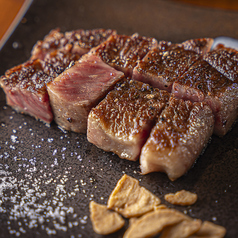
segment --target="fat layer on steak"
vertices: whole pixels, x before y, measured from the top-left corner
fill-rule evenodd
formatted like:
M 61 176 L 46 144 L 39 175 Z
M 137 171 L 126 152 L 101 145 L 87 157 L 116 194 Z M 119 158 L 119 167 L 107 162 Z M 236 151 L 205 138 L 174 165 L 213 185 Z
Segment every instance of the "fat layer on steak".
M 235 121 L 238 115 L 238 84 L 230 80 L 219 72 L 208 63 L 204 60 L 200 60 L 195 63 L 183 76 L 176 81 L 173 85 L 172 93 L 175 97 L 180 98 L 194 102 L 200 102 L 204 101 L 210 106 L 214 114 L 215 118 L 214 134 L 221 136 L 225 135 L 230 129 L 232 125 Z
M 124 76 L 123 72 L 118 71 L 104 63 L 99 57 L 92 55 L 85 55 L 71 67 L 65 71 L 47 85 L 47 89 L 49 94 L 51 105 L 54 115 L 54 119 L 57 124 L 65 130 L 70 130 L 81 133 L 86 133 L 87 127 L 87 120 L 88 114 L 92 107 L 96 106 L 99 102 L 106 94 L 110 90 L 112 89 L 115 83 L 122 79 Z
M 204 59 L 221 73 L 234 82 L 238 83 L 238 51 L 232 48 L 228 48 L 223 46 L 218 46 L 218 47 L 211 51 L 207 53 L 204 57 Z
M 185 174 L 192 166 L 199 155 L 206 145 L 213 131 L 214 121 L 212 112 L 209 106 L 204 103 L 193 103 L 190 101 L 185 101 L 181 99 L 171 98 L 169 102 L 169 106 L 163 110 L 156 124 L 153 128 L 148 139 L 142 149 L 140 157 L 140 166 L 142 174 L 159 171 L 160 172 L 165 172 L 168 176 L 170 180 L 174 180 Z
M 141 81 L 163 90 L 168 90 L 166 91 L 171 92 L 172 86 L 175 80 L 179 77 L 186 71 L 188 70 L 191 65 L 197 61 L 200 57 L 200 55 L 190 50 L 186 50 L 182 47 L 163 43 L 159 47 L 155 49 L 150 51 L 138 64 L 134 69 L 132 78 L 135 80 Z
M 91 48 L 95 47 L 107 39 L 111 34 L 116 34 L 116 30 L 107 29 L 109 30 L 101 29 L 86 30 L 80 29 L 63 33 L 61 32 L 59 28 L 50 31 L 48 35 L 45 36 L 43 40 L 39 40 L 34 46 L 31 53 L 31 59 L 39 59 L 43 60 L 48 53 L 52 51 L 59 50 L 65 52 L 70 52 L 77 55 L 81 56 L 87 53 Z
M 158 42 L 154 38 L 150 38 L 138 35 L 137 32 L 131 36 L 121 35 L 112 35 L 104 42 L 97 47 L 92 49 L 90 53 L 97 55 L 106 63 L 118 70 L 123 71 L 126 77 L 132 75 L 133 68 L 137 65 L 137 61 L 142 59 L 150 50 L 156 47 Z
M 169 99 L 171 93 L 154 88 L 147 84 L 140 82 L 131 80 L 127 80 L 118 84 L 96 107 L 91 110 L 88 119 L 88 126 L 87 135 L 88 141 L 94 144 L 98 147 L 106 151 L 110 151 L 116 153 L 121 158 L 131 160 L 136 160 L 140 154 L 141 148 L 145 142 L 155 122 L 161 111 L 165 106 Z

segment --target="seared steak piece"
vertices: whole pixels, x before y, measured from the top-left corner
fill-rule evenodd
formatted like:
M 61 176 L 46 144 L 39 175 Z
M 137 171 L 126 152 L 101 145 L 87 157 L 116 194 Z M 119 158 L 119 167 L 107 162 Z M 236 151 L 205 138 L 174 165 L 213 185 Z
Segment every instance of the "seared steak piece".
M 213 112 L 215 117 L 215 121 L 214 134 L 221 136 L 225 135 L 235 121 L 237 117 L 238 113 L 238 84 L 230 80 L 223 75 L 210 65 L 210 64 L 203 60 L 200 60 L 195 63 L 184 75 L 175 82 L 173 86 L 172 93 L 175 97 L 180 98 L 194 102 L 200 102 L 204 101 L 210 106 Z
M 197 158 L 206 145 L 211 135 L 212 135 L 214 122 L 212 111 L 208 105 L 204 103 L 193 103 L 190 101 L 185 101 L 181 99 L 171 98 L 169 102 L 169 106 L 163 110 L 156 124 L 152 130 L 148 139 L 142 149 L 140 160 L 142 174 L 159 171 L 160 172 L 165 172 L 172 181 L 178 178 L 186 173 L 194 163 Z
M 28 114 L 38 119 L 50 124 L 53 119 L 52 111 L 50 105 L 48 93 L 46 88 L 46 84 L 51 81 L 61 73 L 71 64 L 79 58 L 77 55 L 69 53 L 64 53 L 56 50 L 47 54 L 45 61 L 37 60 L 30 60 L 18 66 L 14 67 L 6 72 L 5 75 L 0 78 L 0 84 L 4 91 L 6 95 L 7 104 L 11 106 L 14 109 L 19 112 Z
M 94 144 L 98 147 L 106 151 L 111 151 L 117 154 L 121 158 L 131 160 L 136 160 L 140 154 L 141 148 L 145 142 L 153 126 L 161 111 L 165 106 L 169 99 L 170 95 L 168 92 L 159 90 L 141 82 L 130 80 L 119 83 L 96 107 L 91 110 L 88 119 L 88 128 L 87 135 L 88 141 Z
M 214 41 L 212 38 L 196 38 L 198 39 L 194 39 L 183 41 L 185 42 L 175 44 L 175 43 L 170 42 L 166 41 L 162 41 L 158 42 L 158 46 L 159 50 L 164 51 L 170 50 L 177 47 L 181 47 L 187 50 L 193 51 L 199 54 L 203 55 L 210 51 L 211 48 Z
M 221 73 L 234 82 L 238 83 L 238 51 L 234 49 L 225 47 L 223 46 L 221 46 L 211 51 L 204 56 L 204 59 L 211 65 L 215 68 Z
M 19 112 L 28 114 L 47 123 L 51 123 L 53 116 L 49 102 L 49 98 L 46 89 L 46 85 L 45 83 L 51 80 L 48 74 L 44 73 L 42 61 L 38 60 L 33 60 L 20 65 L 14 67 L 6 72 L 5 75 L 0 78 L 0 84 L 4 91 L 6 95 L 6 100 L 8 105 L 9 105 L 14 109 Z
M 186 50 L 182 47 L 171 44 L 164 42 L 159 43 L 159 47 L 155 49 L 150 51 L 138 64 L 134 69 L 132 78 L 135 80 L 141 81 L 163 90 L 168 90 L 166 91 L 171 92 L 172 86 L 174 81 L 179 77 L 186 71 L 188 70 L 190 66 L 196 62 L 200 57 L 200 55 L 190 50 Z
M 86 133 L 87 127 L 87 120 L 88 114 L 92 107 L 96 106 L 99 102 L 106 94 L 110 90 L 112 89 L 115 83 L 122 79 L 124 76 L 123 72 L 118 71 L 104 63 L 99 57 L 92 55 L 86 55 L 75 63 L 75 65 L 66 70 L 51 82 L 47 84 L 47 89 L 49 94 L 50 100 L 54 115 L 55 122 L 61 127 L 66 130 L 71 130 L 75 132 Z
M 199 54 L 201 54 L 203 55 L 210 51 L 213 43 L 215 41 L 211 38 L 199 38 L 197 39 L 193 39 L 185 41 L 178 45 L 184 47 L 184 49 L 194 51 Z
M 132 36 L 120 35 L 112 35 L 104 42 L 97 47 L 91 50 L 91 53 L 97 55 L 106 63 L 118 70 L 123 71 L 126 77 L 132 75 L 132 70 L 136 65 L 138 60 L 141 60 L 149 51 L 157 46 L 157 41 L 153 38 L 144 37 L 137 34 L 133 34 Z
M 116 30 L 107 30 L 101 29 L 85 30 L 81 29 L 73 31 L 62 33 L 58 27 L 57 29 L 51 30 L 49 34 L 45 36 L 43 40 L 38 41 L 33 48 L 32 53 L 31 59 L 44 59 L 47 53 L 52 51 L 59 50 L 67 53 L 70 52 L 79 56 L 81 56 L 86 53 L 92 48 L 98 45 L 107 39 L 111 35 L 116 34 Z

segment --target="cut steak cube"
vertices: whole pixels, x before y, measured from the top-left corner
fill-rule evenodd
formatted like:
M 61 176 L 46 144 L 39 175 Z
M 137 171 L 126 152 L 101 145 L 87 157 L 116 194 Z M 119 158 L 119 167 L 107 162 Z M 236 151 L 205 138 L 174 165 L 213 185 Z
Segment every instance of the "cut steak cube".
M 138 60 L 141 60 L 149 51 L 157 46 L 157 41 L 153 38 L 144 37 L 137 34 L 133 34 L 132 36 L 120 35 L 112 35 L 104 42 L 97 47 L 91 50 L 91 53 L 97 55 L 106 63 L 118 70 L 123 71 L 126 77 L 131 76 L 133 69 L 136 65 Z
M 88 141 L 94 144 L 98 147 L 106 151 L 110 151 L 116 153 L 121 158 L 131 160 L 136 160 L 140 154 L 141 148 L 145 142 L 155 122 L 161 111 L 165 106 L 169 99 L 170 95 L 168 92 L 156 89 L 148 85 L 141 82 L 130 80 L 122 82 L 118 85 L 107 95 L 105 99 L 101 101 L 97 107 L 93 108 L 90 113 L 88 119 L 88 129 L 87 133 Z
M 212 112 L 209 106 L 205 103 L 193 103 L 190 101 L 185 101 L 181 99 L 171 98 L 169 102 L 169 106 L 163 110 L 156 124 L 152 130 L 148 139 L 142 149 L 140 160 L 140 165 L 142 174 L 159 171 L 160 172 L 165 172 L 172 181 L 184 175 L 192 166 L 199 155 L 206 145 L 213 131 L 214 121 Z
M 61 127 L 66 130 L 70 130 L 81 133 L 86 133 L 87 127 L 87 120 L 88 114 L 92 107 L 96 106 L 99 102 L 106 94 L 110 90 L 112 89 L 115 83 L 122 79 L 124 76 L 123 72 L 118 71 L 104 63 L 99 57 L 92 55 L 85 55 L 71 67 L 65 71 L 47 85 L 47 89 L 49 94 L 51 105 L 54 115 L 55 122 Z
M 234 82 L 238 83 L 238 51 L 234 49 L 225 47 L 223 46 L 219 46 L 219 47 L 211 51 L 204 56 L 204 59 L 221 73 Z
M 210 51 L 214 41 L 212 38 L 196 38 L 198 39 L 193 39 L 185 41 L 178 45 L 184 47 L 184 49 L 193 51 L 199 54 L 201 54 L 203 55 Z
M 81 29 L 73 31 L 62 33 L 58 27 L 57 29 L 51 30 L 49 34 L 45 36 L 43 40 L 38 41 L 35 45 L 32 50 L 32 54 L 31 59 L 39 59 L 43 60 L 48 53 L 52 51 L 59 50 L 66 52 L 70 52 L 79 56 L 88 53 L 91 48 L 95 47 L 107 39 L 111 35 L 116 34 L 116 31 L 108 29 L 108 30 L 101 29 L 85 30 Z
M 46 88 L 46 84 L 51 81 L 61 73 L 71 64 L 78 59 L 77 55 L 69 53 L 64 53 L 56 50 L 47 54 L 44 61 L 38 60 L 30 60 L 18 66 L 14 67 L 6 72 L 5 75 L 0 78 L 0 84 L 4 90 L 6 96 L 7 104 L 11 106 L 14 109 L 19 112 L 28 114 L 40 120 L 50 124 L 53 119 L 52 109 L 50 105 L 48 93 Z
M 163 90 L 168 90 L 166 91 L 171 92 L 172 86 L 174 81 L 184 73 L 194 63 L 200 58 L 200 55 L 190 50 L 186 50 L 182 47 L 177 46 L 168 44 L 165 42 L 160 43 L 158 48 L 150 51 L 143 60 L 139 62 L 137 66 L 134 69 L 132 78 L 135 80 L 141 81 Z
M 9 105 L 14 109 L 19 112 L 28 114 L 49 124 L 52 121 L 53 117 L 52 111 L 49 103 L 49 99 L 48 94 L 46 88 L 45 82 L 50 81 L 51 79 L 48 74 L 44 73 L 42 61 L 38 60 L 33 60 L 20 65 L 14 67 L 6 72 L 5 75 L 0 78 L 0 84 L 4 91 L 6 95 L 6 100 L 8 105 Z
M 227 78 L 210 65 L 210 64 L 203 60 L 200 60 L 195 63 L 184 75 L 175 82 L 173 86 L 172 93 L 175 97 L 193 101 L 194 102 L 199 102 L 203 101 L 207 103 L 211 108 L 213 112 L 215 117 L 215 121 L 214 134 L 221 136 L 225 135 L 229 130 L 236 119 L 238 115 L 238 84 L 233 82 Z

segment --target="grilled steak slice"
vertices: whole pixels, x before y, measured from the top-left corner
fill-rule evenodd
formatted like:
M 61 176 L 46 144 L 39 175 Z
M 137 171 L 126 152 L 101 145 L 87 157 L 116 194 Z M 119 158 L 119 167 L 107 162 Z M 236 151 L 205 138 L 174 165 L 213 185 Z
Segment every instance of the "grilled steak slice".
M 44 71 L 42 63 L 40 60 L 33 60 L 20 65 L 14 67 L 6 72 L 5 75 L 0 78 L 0 84 L 4 91 L 6 95 L 6 100 L 8 105 L 9 105 L 17 111 L 28 114 L 47 123 L 51 123 L 53 116 L 49 102 L 48 92 L 47 94 L 45 82 L 49 81 L 50 77 Z
M 78 60 L 78 56 L 74 54 L 68 53 L 64 53 L 56 50 L 47 54 L 44 61 L 38 60 L 30 60 L 18 66 L 14 67 L 6 72 L 5 75 L 0 78 L 0 84 L 4 90 L 6 96 L 7 104 L 17 111 L 28 114 L 38 119 L 50 124 L 53 119 L 52 111 L 50 105 L 48 93 L 46 88 L 46 84 L 51 81 L 66 69 L 70 63 Z
M 184 49 L 194 51 L 199 54 L 201 54 L 203 55 L 210 51 L 213 43 L 215 41 L 211 38 L 199 38 L 197 39 L 193 39 L 185 41 L 180 44 L 180 46 L 184 47 Z
M 136 160 L 140 154 L 141 148 L 145 142 L 156 119 L 169 100 L 170 94 L 165 91 L 161 91 L 141 82 L 130 80 L 122 82 L 115 87 L 115 89 L 108 93 L 105 99 L 101 101 L 97 107 L 93 108 L 90 113 L 88 119 L 88 129 L 87 133 L 88 141 L 94 144 L 98 147 L 106 151 L 111 151 L 117 154 L 121 158 L 131 160 Z
M 148 139 L 142 149 L 140 160 L 142 174 L 159 171 L 160 172 L 165 172 L 168 176 L 170 180 L 174 180 L 185 174 L 194 163 L 197 158 L 206 145 L 211 135 L 212 135 L 214 122 L 212 111 L 208 105 L 204 103 L 193 103 L 190 101 L 185 101 L 181 99 L 171 98 L 169 102 L 169 106 L 163 110 L 156 124 L 152 130 Z
M 98 45 L 107 39 L 111 34 L 116 34 L 116 30 L 106 30 L 102 29 L 84 30 L 80 29 L 78 30 L 62 33 L 58 27 L 57 29 L 51 30 L 49 34 L 45 36 L 43 40 L 38 41 L 33 48 L 32 53 L 31 59 L 44 59 L 47 53 L 56 50 L 60 50 L 66 52 L 70 52 L 79 56 L 80 56 L 88 52 L 92 48 Z
M 200 58 L 200 55 L 190 50 L 186 50 L 182 47 L 171 44 L 165 42 L 161 42 L 158 48 L 150 51 L 143 60 L 139 62 L 137 66 L 134 69 L 132 78 L 135 80 L 141 81 L 163 90 L 168 90 L 166 91 L 171 92 L 172 86 L 174 81 L 179 77 L 186 71 L 187 71 L 190 66 Z
M 92 49 L 91 53 L 97 55 L 106 63 L 118 70 L 123 71 L 126 77 L 132 75 L 132 70 L 136 65 L 138 60 L 141 60 L 145 56 L 148 51 L 157 46 L 157 41 L 153 38 L 149 38 L 141 36 L 135 34 L 131 36 L 119 35 L 112 35 L 104 42 L 97 47 Z
M 220 46 L 220 47 L 211 51 L 204 56 L 204 59 L 211 65 L 215 68 L 221 73 L 234 82 L 238 83 L 238 51 L 234 49 Z
M 122 72 L 118 71 L 104 63 L 99 57 L 92 55 L 85 55 L 70 68 L 65 71 L 47 85 L 47 89 L 49 94 L 50 100 L 54 115 L 55 122 L 61 127 L 66 130 L 71 130 L 75 132 L 86 133 L 87 125 L 87 120 L 88 114 L 92 107 L 96 106 L 99 102 L 114 85 L 117 82 L 125 75 Z
M 236 119 L 238 114 L 238 84 L 233 82 L 224 76 L 204 60 L 200 60 L 195 63 L 184 75 L 175 82 L 173 86 L 172 93 L 175 97 L 193 101 L 194 102 L 199 102 L 203 101 L 207 103 L 211 108 L 213 112 L 215 117 L 215 121 L 214 134 L 221 136 L 225 135 L 232 125 Z
M 158 46 L 159 50 L 164 51 L 170 50 L 177 47 L 181 47 L 185 49 L 186 50 L 193 51 L 199 54 L 203 55 L 210 51 L 211 48 L 214 41 L 212 38 L 196 38 L 198 39 L 194 39 L 183 41 L 185 42 L 175 44 L 171 42 L 166 41 L 162 41 L 158 42 Z

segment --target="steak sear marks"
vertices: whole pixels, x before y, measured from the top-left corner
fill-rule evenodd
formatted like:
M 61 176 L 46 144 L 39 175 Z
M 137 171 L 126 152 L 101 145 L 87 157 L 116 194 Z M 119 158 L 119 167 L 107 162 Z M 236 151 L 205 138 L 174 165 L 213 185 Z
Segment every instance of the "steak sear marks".
M 145 142 L 155 122 L 161 111 L 165 106 L 169 99 L 170 95 L 168 92 L 156 89 L 147 84 L 131 80 L 127 80 L 120 83 L 107 95 L 105 99 L 101 101 L 97 107 L 93 108 L 89 115 L 87 136 L 89 141 L 105 151 L 111 151 L 117 154 L 121 158 L 131 160 L 136 160 L 140 154 L 141 148 Z
M 169 102 L 169 106 L 163 110 L 156 124 L 152 130 L 148 139 L 142 149 L 140 158 L 141 170 L 143 174 L 157 171 L 166 173 L 171 180 L 174 180 L 185 174 L 195 161 L 206 145 L 211 135 L 212 135 L 214 122 L 212 111 L 208 105 L 204 103 L 193 103 L 190 101 L 185 101 L 181 99 L 171 98 Z

